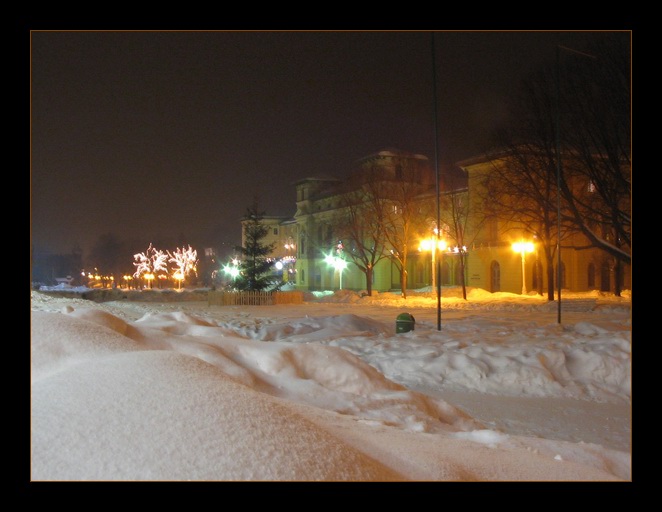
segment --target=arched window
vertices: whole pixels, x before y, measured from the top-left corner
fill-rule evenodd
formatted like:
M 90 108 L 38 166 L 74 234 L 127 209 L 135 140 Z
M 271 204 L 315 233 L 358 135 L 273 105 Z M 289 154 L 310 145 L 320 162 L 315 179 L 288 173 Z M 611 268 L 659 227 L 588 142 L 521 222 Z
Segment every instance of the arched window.
M 494 293 L 500 291 L 500 264 L 496 261 L 492 261 L 490 267 L 490 292 Z
M 594 289 L 595 287 L 595 264 L 591 262 L 588 265 L 587 273 L 588 271 L 587 279 L 588 277 L 587 282 L 588 288 Z
M 600 274 L 600 290 L 608 293 L 611 289 L 611 272 L 610 265 L 609 261 L 605 260 L 601 265 Z
M 441 279 L 440 281 L 442 285 L 447 285 L 451 284 L 450 281 L 450 272 L 449 263 L 445 261 L 443 261 L 441 265 L 441 273 L 440 275 Z
M 561 289 L 566 288 L 566 278 L 565 263 L 561 261 Z M 559 274 L 555 275 L 555 286 L 558 286 L 558 275 Z M 558 265 L 557 267 L 557 273 L 558 271 Z
M 533 266 L 532 281 L 532 288 L 537 291 L 542 292 L 543 284 L 543 267 L 542 262 L 538 259 L 536 259 Z
M 455 266 L 455 270 L 454 275 L 455 280 L 453 284 L 457 285 L 461 285 L 463 283 L 462 274 L 462 270 L 459 260 Z

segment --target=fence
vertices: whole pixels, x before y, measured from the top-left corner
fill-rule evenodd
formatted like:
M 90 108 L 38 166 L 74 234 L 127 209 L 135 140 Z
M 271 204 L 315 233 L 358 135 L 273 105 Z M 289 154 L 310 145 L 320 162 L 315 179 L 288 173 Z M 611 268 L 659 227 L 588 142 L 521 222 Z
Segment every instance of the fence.
M 303 292 L 298 291 L 280 292 L 250 291 L 239 291 L 235 292 L 217 291 L 208 291 L 208 305 L 217 305 L 221 306 L 236 305 L 258 305 L 297 304 L 303 303 Z

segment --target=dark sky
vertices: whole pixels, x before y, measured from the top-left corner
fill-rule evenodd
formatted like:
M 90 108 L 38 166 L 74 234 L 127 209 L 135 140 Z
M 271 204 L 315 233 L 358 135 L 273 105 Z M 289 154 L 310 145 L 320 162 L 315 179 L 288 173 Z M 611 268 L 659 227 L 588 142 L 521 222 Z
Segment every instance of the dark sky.
M 356 160 L 385 148 L 399 148 L 433 157 L 435 145 L 431 33 L 419 31 L 362 32 L 148 31 L 31 31 L 31 233 L 34 250 L 68 253 L 78 244 L 87 253 L 102 234 L 111 233 L 121 239 L 145 242 L 171 238 L 202 246 L 240 243 L 239 220 L 256 195 L 268 215 L 294 215 L 295 204 L 294 181 L 311 176 L 326 175 L 343 178 Z M 597 32 L 436 32 L 435 36 L 440 161 L 444 166 L 481 153 L 492 129 L 506 113 L 506 96 L 517 88 L 520 78 L 543 61 L 553 60 L 557 43 L 583 50 Z

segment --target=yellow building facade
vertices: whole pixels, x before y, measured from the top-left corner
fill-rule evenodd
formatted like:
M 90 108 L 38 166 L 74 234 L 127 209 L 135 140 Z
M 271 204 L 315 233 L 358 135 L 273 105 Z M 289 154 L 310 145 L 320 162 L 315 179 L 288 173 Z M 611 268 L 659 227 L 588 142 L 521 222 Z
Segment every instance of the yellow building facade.
M 346 268 L 341 269 L 331 263 L 328 257 L 342 254 L 338 239 L 334 236 L 333 217 L 342 207 L 343 181 L 333 178 L 305 178 L 293 184 L 296 189 L 296 210 L 293 218 L 266 217 L 261 221 L 269 227 L 269 234 L 264 243 L 275 243 L 272 259 L 279 265 L 275 270 L 285 282 L 294 284 L 297 290 L 316 291 L 346 289 L 359 291 L 367 289 L 365 274 L 348 259 Z M 466 188 L 461 191 L 442 190 L 442 194 L 457 193 L 465 194 L 469 203 L 469 215 L 464 275 L 466 285 L 492 292 L 531 293 L 546 294 L 548 290 L 547 263 L 540 243 L 513 223 L 509 225 L 497 220 L 485 222 L 474 214 L 472 201 L 476 200 L 481 175 L 490 169 L 490 162 L 478 159 L 458 163 L 466 177 Z M 563 240 L 561 254 L 562 290 L 582 292 L 593 290 L 611 292 L 615 290 L 614 258 L 598 248 L 586 248 L 589 242 L 577 233 L 571 238 Z M 420 250 L 418 241 L 410 246 L 407 266 L 408 290 L 414 290 L 434 286 L 431 252 Z M 459 248 L 452 240 L 448 240 L 448 248 L 438 253 L 442 286 L 459 286 L 462 282 Z M 400 290 L 400 274 L 392 258 L 386 257 L 377 263 L 373 271 L 372 288 L 375 292 Z M 365 158 L 377 158 L 391 170 L 397 158 L 412 158 L 410 153 L 386 150 Z M 627 265 L 621 274 L 621 289 L 631 289 L 631 267 Z M 531 252 L 516 249 L 512 245 L 519 242 L 529 242 L 533 244 Z M 426 194 L 420 201 L 435 201 L 435 195 Z M 555 285 L 557 259 L 555 255 L 553 264 Z M 412 157 L 425 160 L 420 154 Z
M 472 228 L 472 242 L 467 252 L 468 260 L 467 285 L 493 292 L 530 293 L 546 294 L 548 290 L 548 265 L 541 242 L 522 229 L 520 223 L 495 220 L 485 221 L 477 216 L 470 224 Z M 591 247 L 587 238 L 578 232 L 561 238 L 561 289 L 579 292 L 595 290 L 609 292 L 616 290 L 615 259 L 600 248 Z M 467 173 L 467 187 L 471 211 L 479 210 L 476 205 L 482 178 L 493 169 L 494 162 L 483 159 L 473 159 L 457 164 Z M 632 288 L 631 266 L 624 264 L 620 276 L 620 290 Z M 552 265 L 555 291 L 558 281 L 558 253 L 554 252 Z M 519 250 L 515 244 L 529 242 L 531 252 Z M 500 164 L 507 165 L 507 161 Z

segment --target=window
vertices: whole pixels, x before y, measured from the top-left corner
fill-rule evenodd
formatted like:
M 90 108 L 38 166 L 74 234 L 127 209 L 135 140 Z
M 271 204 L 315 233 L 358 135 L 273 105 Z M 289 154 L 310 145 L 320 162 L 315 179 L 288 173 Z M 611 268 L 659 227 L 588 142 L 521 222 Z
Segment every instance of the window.
M 595 288 L 595 267 L 594 263 L 589 263 L 588 268 L 588 288 Z
M 440 277 L 442 286 L 443 285 L 450 285 L 450 277 L 451 275 L 449 263 L 447 261 L 443 261 L 441 264 L 440 268 L 441 272 Z
M 500 264 L 496 261 L 492 261 L 490 268 L 490 293 L 500 292 Z
M 536 290 L 542 291 L 543 283 L 543 266 L 541 260 L 536 260 L 533 267 L 532 284 L 532 288 Z
M 560 274 L 561 282 L 561 289 L 566 288 L 566 277 L 565 266 L 564 262 L 561 262 L 561 276 Z M 557 273 L 555 276 L 555 286 L 558 287 L 558 266 L 556 267 Z
M 463 283 L 462 268 L 460 264 L 458 262 L 455 267 L 454 276 L 455 282 L 452 284 L 458 285 Z
M 278 235 L 278 231 L 279 231 L 277 227 L 275 228 L 273 228 L 273 235 Z
M 608 261 L 606 260 L 602 263 L 600 271 L 601 277 L 600 290 L 608 293 L 611 289 L 611 267 Z

